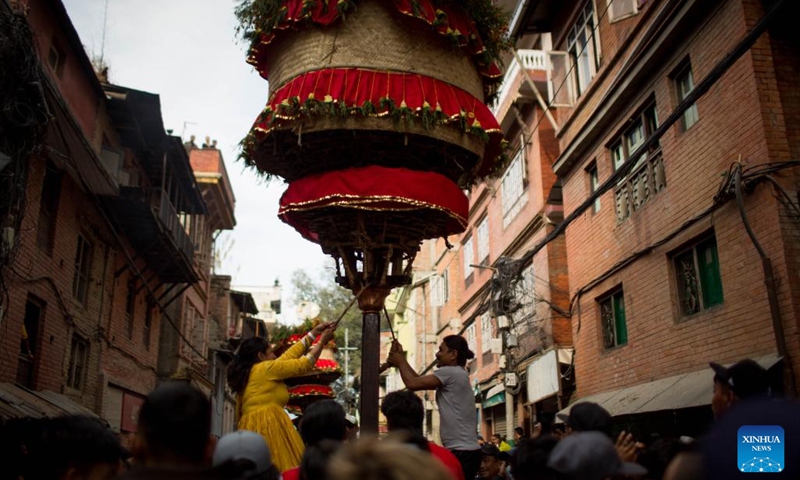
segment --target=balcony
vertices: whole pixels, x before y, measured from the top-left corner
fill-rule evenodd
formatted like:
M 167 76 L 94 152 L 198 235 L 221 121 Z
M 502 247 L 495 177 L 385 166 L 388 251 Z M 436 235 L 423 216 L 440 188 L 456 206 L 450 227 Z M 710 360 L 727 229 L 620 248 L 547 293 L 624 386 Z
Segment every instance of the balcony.
M 646 155 L 643 155 L 626 179 L 621 181 L 615 189 L 615 207 L 617 223 L 621 223 L 630 217 L 632 213 L 642 208 L 649 200 L 666 187 L 666 178 L 663 157 L 660 148 Z
M 541 50 L 519 49 L 517 55 L 522 63 L 518 62 L 516 57 L 512 57 L 507 65 L 506 71 L 499 89 L 497 98 L 492 109 L 495 116 L 502 123 L 512 104 L 520 97 L 535 99 L 535 95 L 523 71 L 523 68 L 533 81 L 536 87 L 543 96 L 547 96 L 547 81 L 548 59 L 547 53 Z
M 147 260 L 149 269 L 156 272 L 164 283 L 196 283 L 198 278 L 193 266 L 194 246 L 180 220 L 179 214 L 164 190 L 157 188 L 121 187 L 119 196 L 106 197 L 105 202 L 112 214 L 113 220 L 139 254 Z

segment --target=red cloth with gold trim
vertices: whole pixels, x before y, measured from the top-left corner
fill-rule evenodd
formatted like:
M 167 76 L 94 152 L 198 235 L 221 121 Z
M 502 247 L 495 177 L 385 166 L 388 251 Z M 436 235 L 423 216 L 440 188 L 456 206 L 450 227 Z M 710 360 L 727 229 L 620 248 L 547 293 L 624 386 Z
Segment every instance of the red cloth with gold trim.
M 316 115 L 353 115 L 387 117 L 387 122 L 395 121 L 390 116 L 398 112 L 422 123 L 427 115 L 431 123 L 458 129 L 466 133 L 477 135 L 488 142 L 483 160 L 476 169 L 477 176 L 484 176 L 490 171 L 496 158 L 502 154 L 503 133 L 497 120 L 489 108 L 477 98 L 464 90 L 445 82 L 419 74 L 381 71 L 357 68 L 329 68 L 307 72 L 296 77 L 271 94 L 270 98 L 265 108 L 256 120 L 252 130 L 257 141 L 261 141 L 272 129 L 290 124 L 301 118 Z
M 333 207 L 378 212 L 382 211 L 407 212 L 412 215 L 425 211 L 444 214 L 448 218 L 436 236 L 443 236 L 463 232 L 466 227 L 469 205 L 468 199 L 455 183 L 438 173 L 411 170 L 402 168 L 390 168 L 372 165 L 311 175 L 290 183 L 280 200 L 279 217 L 308 239 L 315 242 L 319 241 L 318 232 L 312 232 L 303 213 Z

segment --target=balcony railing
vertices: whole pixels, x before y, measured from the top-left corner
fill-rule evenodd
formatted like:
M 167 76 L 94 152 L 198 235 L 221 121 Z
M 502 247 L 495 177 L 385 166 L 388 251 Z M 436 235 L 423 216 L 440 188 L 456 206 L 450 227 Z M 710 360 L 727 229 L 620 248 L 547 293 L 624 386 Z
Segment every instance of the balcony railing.
M 158 217 L 161 222 L 170 233 L 178 249 L 184 254 L 187 259 L 192 259 L 194 252 L 194 245 L 182 225 L 177 211 L 164 191 L 159 188 L 149 189 L 151 196 L 151 205 L 156 206 L 158 210 Z
M 516 58 L 512 58 L 508 65 L 499 89 L 499 93 L 492 109 L 494 114 L 497 115 L 499 110 L 511 93 L 517 93 L 511 91 L 519 88 L 516 81 L 521 72 L 520 68 L 522 67 L 529 71 L 534 70 L 546 71 L 548 67 L 547 53 L 541 50 L 519 49 L 517 54 L 522 63 L 521 67 Z
M 632 213 L 640 208 L 657 193 L 666 187 L 666 180 L 663 157 L 660 149 L 649 153 L 633 171 L 615 188 L 615 206 L 617 222 L 622 222 L 629 217 Z

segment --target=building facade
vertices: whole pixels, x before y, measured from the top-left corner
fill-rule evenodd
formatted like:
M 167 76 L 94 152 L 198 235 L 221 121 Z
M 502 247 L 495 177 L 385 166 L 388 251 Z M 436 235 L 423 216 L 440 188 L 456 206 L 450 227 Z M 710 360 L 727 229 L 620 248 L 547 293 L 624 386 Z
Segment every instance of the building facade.
M 556 133 L 560 153 L 553 166 L 562 183 L 565 215 L 580 213 L 565 227 L 575 348 L 576 398 L 600 402 L 630 430 L 644 423 L 665 433 L 696 434 L 710 422 L 711 361 L 729 364 L 749 356 L 770 370 L 775 391 L 796 393 L 800 284 L 798 280 L 798 165 L 784 162 L 798 158 L 798 100 L 789 77 L 800 69 L 799 44 L 789 20 L 798 7 L 790 2 L 733 1 L 587 1 L 530 3 L 527 28 L 551 35 L 553 92 L 549 100 L 558 106 L 559 128 Z M 769 7 L 783 3 L 783 12 L 765 21 Z M 765 25 L 749 44 L 747 35 Z
M 206 210 L 180 139 L 164 132 L 158 96 L 106 83 L 98 78 L 60 1 L 26 2 L 14 16 L 36 36 L 36 50 L 22 53 L 36 57 L 40 97 L 36 105 L 43 115 L 43 134 L 29 156 L 7 156 L 24 190 L 24 201 L 11 202 L 12 208 L 3 211 L 3 292 L 0 313 L 3 329 L 0 381 L 19 384 L 22 388 L 58 395 L 101 416 L 126 442 L 136 427 L 137 413 L 144 397 L 157 384 L 158 332 L 169 319 L 165 313 L 170 301 L 168 284 L 197 281 L 191 267 L 194 253 L 189 240 L 195 231 L 180 221 L 183 216 L 203 214 Z

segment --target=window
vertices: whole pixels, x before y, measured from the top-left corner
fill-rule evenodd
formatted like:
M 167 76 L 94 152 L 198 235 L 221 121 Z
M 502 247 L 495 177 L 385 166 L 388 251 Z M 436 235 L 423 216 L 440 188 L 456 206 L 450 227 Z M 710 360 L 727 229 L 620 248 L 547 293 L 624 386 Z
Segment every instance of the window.
M 143 343 L 146 350 L 150 350 L 151 334 L 152 326 L 153 306 L 152 302 L 148 301 L 145 316 L 145 320 L 143 332 Z
M 471 282 L 471 278 L 473 271 L 472 265 L 474 260 L 474 254 L 472 236 L 465 241 L 463 245 L 463 259 L 464 277 L 468 286 Z
M 502 192 L 503 227 L 505 228 L 518 213 L 527 202 L 527 196 L 525 195 L 526 177 L 524 146 L 524 142 L 514 157 L 514 158 L 503 177 L 501 186 Z
M 133 339 L 136 296 L 136 280 L 132 278 L 128 280 L 127 288 L 126 305 L 125 309 L 126 317 L 126 331 L 129 339 Z
M 674 256 L 673 262 L 676 276 L 681 315 L 687 316 L 723 303 L 723 295 L 717 248 L 715 237 L 702 240 Z
M 481 332 L 482 336 L 481 341 L 481 351 L 484 353 L 491 351 L 491 340 L 493 336 L 493 330 L 492 326 L 491 317 L 489 313 L 484 313 L 481 317 Z
M 532 264 L 524 269 L 521 276 L 522 291 L 522 295 L 519 299 L 521 307 L 520 311 L 521 315 L 515 313 L 513 321 L 520 324 L 535 319 L 536 315 L 536 299 L 535 282 L 534 265 Z M 527 323 L 528 326 L 532 324 Z
M 56 75 L 60 79 L 63 73 L 66 56 L 62 47 L 61 46 L 59 41 L 54 37 L 52 40 L 48 54 L 47 63 Z
M 694 88 L 694 82 L 691 64 L 688 63 L 682 67 L 674 77 L 679 102 L 682 102 L 690 93 Z M 688 109 L 684 111 L 682 119 L 682 127 L 684 131 L 692 127 L 698 121 L 699 117 L 696 103 L 693 103 Z
M 81 235 L 79 234 L 74 267 L 73 290 L 73 296 L 82 304 L 86 304 L 88 297 L 91 265 L 92 249 L 92 245 Z
M 609 147 L 611 153 L 612 165 L 615 171 L 628 162 L 634 163 L 627 177 L 619 182 L 615 190 L 615 204 L 617 221 L 621 222 L 628 218 L 634 211 L 640 208 L 657 193 L 666 187 L 665 169 L 660 147 L 657 143 L 651 146 L 645 151 L 638 151 L 643 144 L 658 127 L 656 106 L 653 102 L 628 122 L 632 125 L 613 141 Z
M 443 303 L 447 303 L 449 299 L 449 269 L 445 269 L 442 274 L 442 289 Z
M 573 68 L 573 80 L 576 96 L 579 97 L 584 93 L 597 71 L 599 59 L 596 37 L 594 33 L 595 24 L 593 0 L 589 0 L 578 16 L 577 20 L 570 30 L 567 38 L 568 52 Z
M 46 304 L 35 296 L 29 294 L 26 301 L 22 329 L 20 333 L 20 351 L 17 369 L 16 382 L 29 388 L 34 388 L 34 361 L 39 352 L 39 336 L 40 324 L 44 316 Z
M 45 251 L 48 255 L 52 253 L 54 243 L 56 223 L 62 179 L 62 174 L 52 165 L 48 162 L 46 165 L 45 170 L 40 198 L 39 218 L 37 226 L 37 243 L 40 248 Z
M 469 348 L 472 352 L 476 352 L 476 326 L 474 322 L 473 324 L 468 327 L 466 331 L 466 338 Z
M 620 288 L 599 301 L 604 348 L 608 349 L 627 344 L 628 339 L 624 303 L 624 297 L 623 290 Z
M 607 0 L 609 11 L 609 21 L 612 23 L 617 21 L 634 15 L 638 13 L 638 4 L 640 0 Z
M 590 195 L 594 194 L 598 190 L 599 186 L 599 179 L 596 162 L 593 161 L 586 170 L 588 178 Z M 595 199 L 593 206 L 593 212 L 596 213 L 600 211 L 601 206 L 601 202 L 600 197 Z
M 195 323 L 196 309 L 187 303 L 185 310 L 184 323 L 182 331 L 185 337 L 189 337 L 193 331 Z M 181 343 L 183 353 L 187 356 L 191 354 L 191 349 L 188 345 L 186 341 Z M 255 328 L 252 330 L 255 331 Z
M 489 230 L 488 217 L 484 217 L 478 225 L 477 232 L 478 239 L 477 250 L 479 263 L 482 264 L 489 259 Z
M 71 344 L 71 350 L 66 382 L 67 386 L 79 390 L 83 388 L 88 356 L 88 342 L 76 334 L 73 334 Z

